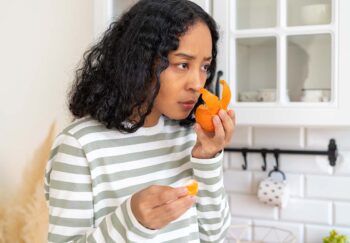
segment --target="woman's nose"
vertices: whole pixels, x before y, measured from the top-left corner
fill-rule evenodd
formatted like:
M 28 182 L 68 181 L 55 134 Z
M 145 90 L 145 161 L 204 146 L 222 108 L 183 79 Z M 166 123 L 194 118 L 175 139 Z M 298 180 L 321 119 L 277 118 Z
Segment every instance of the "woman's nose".
M 194 90 L 195 91 L 199 91 L 203 84 L 203 78 L 200 72 L 194 72 L 189 76 L 188 83 L 188 89 Z

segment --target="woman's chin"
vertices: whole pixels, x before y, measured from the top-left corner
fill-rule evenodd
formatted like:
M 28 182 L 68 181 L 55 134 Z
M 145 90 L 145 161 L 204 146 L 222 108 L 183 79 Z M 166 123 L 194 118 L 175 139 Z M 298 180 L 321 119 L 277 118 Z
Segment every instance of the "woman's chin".
M 174 120 L 183 120 L 187 118 L 190 114 L 190 112 L 185 112 L 187 113 L 169 114 L 163 114 L 167 117 Z

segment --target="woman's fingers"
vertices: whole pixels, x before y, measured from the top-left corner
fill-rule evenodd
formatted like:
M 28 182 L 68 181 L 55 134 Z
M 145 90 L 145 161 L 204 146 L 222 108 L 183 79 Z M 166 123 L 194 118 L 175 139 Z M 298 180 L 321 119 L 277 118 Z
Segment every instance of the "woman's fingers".
M 224 125 L 221 119 L 218 115 L 217 115 L 213 117 L 213 121 L 215 129 L 215 133 L 214 138 L 213 136 L 214 141 L 218 147 L 222 147 L 224 145 L 225 137 L 225 130 L 223 125 Z
M 232 110 L 228 110 L 228 112 L 227 112 L 231 119 L 232 119 L 234 127 L 236 124 L 236 119 L 235 112 L 231 109 Z
M 223 110 L 220 110 L 219 112 L 219 116 L 221 120 L 225 135 L 224 134 L 225 145 L 229 143 L 231 139 L 234 129 L 234 120 L 233 122 L 234 116 L 233 118 L 234 114 L 232 110 L 231 110 L 227 112 Z
M 200 141 L 202 141 L 206 139 L 207 135 L 207 134 L 202 128 L 200 125 L 201 124 L 196 123 L 195 126 L 195 130 L 197 135 L 197 139 Z
M 144 226 L 148 228 L 154 229 L 158 229 L 162 228 L 181 215 L 194 203 L 194 199 L 188 195 L 188 191 L 186 187 L 175 188 L 167 186 L 161 186 L 155 185 L 149 187 L 134 194 L 131 199 L 131 208 L 134 215 L 139 222 Z
M 195 197 L 191 196 L 186 196 L 177 199 L 166 204 L 164 204 L 154 209 L 153 214 L 156 218 L 159 218 L 158 220 L 162 221 L 161 224 L 164 222 L 172 222 L 184 213 L 192 206 L 195 201 Z M 159 215 L 163 215 L 162 216 L 161 220 L 159 217 Z
M 174 188 L 169 186 L 163 186 L 155 185 L 146 189 L 142 192 L 147 198 L 147 200 L 144 205 L 149 208 L 154 208 L 160 206 L 169 202 L 175 200 L 180 197 L 187 196 L 188 192 L 187 188 L 185 187 Z
M 197 142 L 192 151 L 192 156 L 199 158 L 210 158 L 214 156 L 220 151 L 228 144 L 230 143 L 234 131 L 235 125 L 235 115 L 233 110 L 226 111 L 220 110 L 218 115 L 213 116 L 213 122 L 215 129 L 214 133 L 210 132 L 206 132 L 201 128 L 199 124 L 195 124 L 195 128 L 197 135 Z

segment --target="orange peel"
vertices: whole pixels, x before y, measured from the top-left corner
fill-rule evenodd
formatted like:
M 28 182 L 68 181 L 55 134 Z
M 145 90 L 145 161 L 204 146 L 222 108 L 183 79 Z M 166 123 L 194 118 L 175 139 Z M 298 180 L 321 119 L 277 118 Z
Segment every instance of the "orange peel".
M 214 125 L 212 120 L 213 116 L 217 115 L 221 108 L 226 112 L 231 99 L 231 93 L 230 88 L 224 80 L 220 80 L 220 84 L 223 86 L 222 95 L 221 101 L 217 96 L 213 94 L 205 88 L 202 88 L 198 91 L 201 93 L 204 104 L 199 105 L 196 110 L 195 115 L 196 122 L 200 124 L 203 129 L 209 132 L 213 132 L 215 130 Z

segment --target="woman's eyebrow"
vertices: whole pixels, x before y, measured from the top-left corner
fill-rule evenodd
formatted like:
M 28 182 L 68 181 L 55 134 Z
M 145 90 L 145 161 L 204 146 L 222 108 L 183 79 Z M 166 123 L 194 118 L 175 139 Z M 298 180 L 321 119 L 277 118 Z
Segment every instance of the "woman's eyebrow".
M 195 59 L 195 56 L 184 53 L 175 53 L 174 56 L 181 57 L 186 59 L 191 60 Z M 208 61 L 212 59 L 212 57 L 211 56 L 203 58 L 203 60 Z

